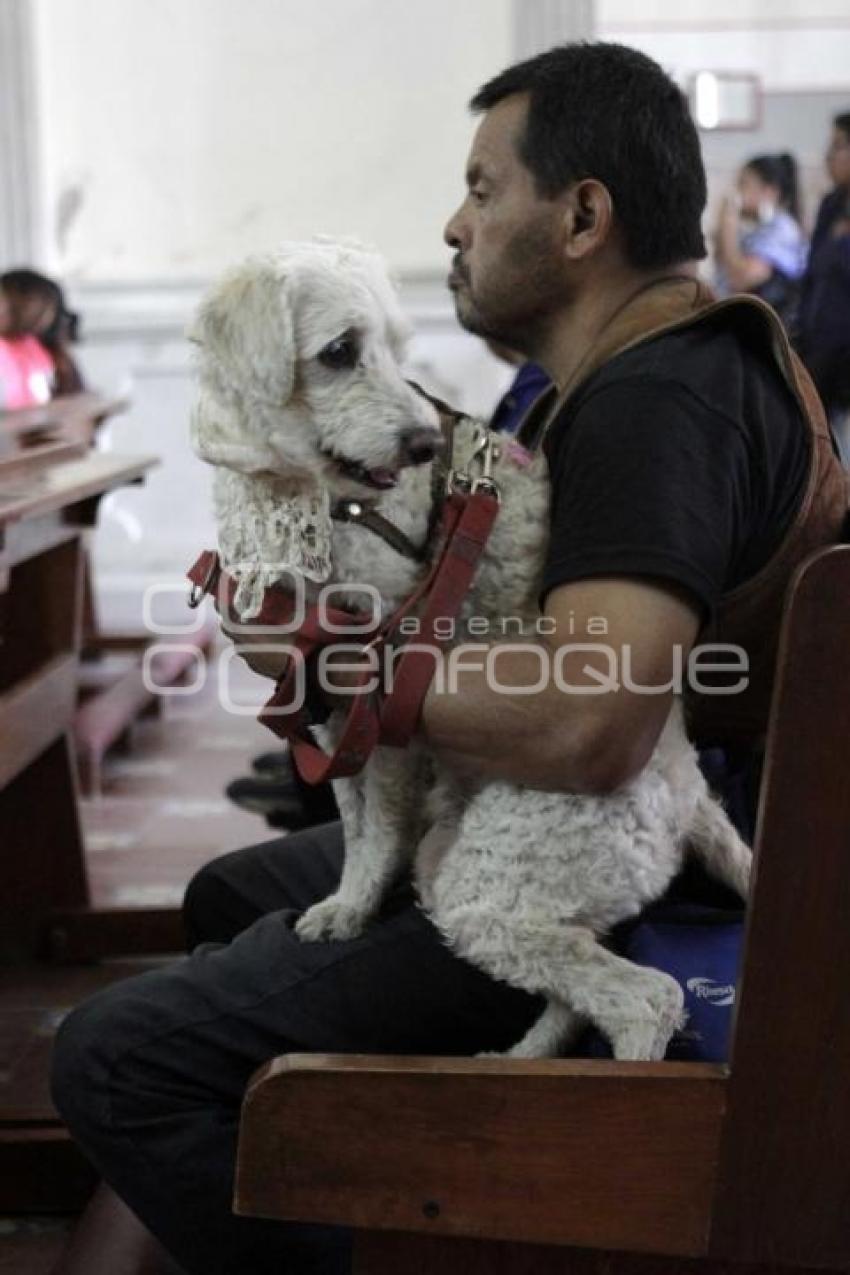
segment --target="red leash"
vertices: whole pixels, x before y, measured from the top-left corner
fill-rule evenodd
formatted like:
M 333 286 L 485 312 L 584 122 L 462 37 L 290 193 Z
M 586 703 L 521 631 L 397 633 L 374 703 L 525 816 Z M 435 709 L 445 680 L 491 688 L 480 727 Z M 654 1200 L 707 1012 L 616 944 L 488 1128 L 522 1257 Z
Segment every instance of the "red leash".
M 479 482 L 468 492 L 452 490 L 444 502 L 441 527 L 441 549 L 423 581 L 384 623 L 360 630 L 369 647 L 382 654 L 404 619 L 424 600 L 417 639 L 402 648 L 393 669 L 393 690 L 381 700 L 379 690 L 355 692 L 333 754 L 326 754 L 311 738 L 306 708 L 293 708 L 298 670 L 319 647 L 337 643 L 342 625 L 350 626 L 358 613 L 327 609 L 325 614 L 333 629 L 322 624 L 318 606 L 309 606 L 293 640 L 293 656 L 258 719 L 280 738 L 289 741 L 294 761 L 302 777 L 312 785 L 360 771 L 378 743 L 404 748 L 415 731 L 425 696 L 435 672 L 435 657 L 451 640 L 434 632 L 437 621 L 454 621 L 466 596 L 499 510 L 498 498 L 491 484 Z M 238 582 L 222 570 L 216 553 L 204 551 L 188 573 L 193 586 L 190 604 L 197 607 L 205 594 L 219 595 L 219 605 L 224 601 L 230 614 Z M 293 598 L 275 585 L 266 590 L 256 624 L 277 625 L 293 621 L 295 610 Z M 375 674 L 367 666 L 356 683 L 363 688 Z
M 435 659 L 431 652 L 441 652 L 452 640 L 447 636 L 439 636 L 435 630 L 437 621 L 455 620 L 467 594 L 499 510 L 498 498 L 485 488 L 477 488 L 469 495 L 449 497 L 449 501 L 462 500 L 459 517 L 447 542 L 426 601 L 417 638 L 403 647 L 393 669 L 392 692 L 384 698 L 380 716 L 380 742 L 397 748 L 407 746 L 416 729 L 424 700 L 435 672 Z
M 336 643 L 340 636 L 340 630 L 351 626 L 360 613 L 325 607 L 324 615 L 331 628 L 323 624 L 318 606 L 312 605 L 307 608 L 292 642 L 293 649 L 284 673 L 278 681 L 274 692 L 257 719 L 280 738 L 289 742 L 295 762 L 303 776 L 309 783 L 320 783 L 326 778 L 355 774 L 362 768 L 376 744 L 379 727 L 377 716 L 363 695 L 355 697 L 334 753 L 329 757 L 315 743 L 309 732 L 309 715 L 305 707 L 295 705 L 298 671 L 319 647 Z M 236 578 L 223 571 L 217 553 L 204 550 L 187 574 L 193 586 L 189 604 L 196 607 L 206 595 L 215 597 L 219 611 L 233 619 L 232 606 L 239 582 Z M 293 596 L 274 585 L 265 590 L 260 613 L 251 620 L 255 625 L 276 626 L 291 622 L 296 614 Z M 380 625 L 358 629 L 364 636 L 378 636 Z

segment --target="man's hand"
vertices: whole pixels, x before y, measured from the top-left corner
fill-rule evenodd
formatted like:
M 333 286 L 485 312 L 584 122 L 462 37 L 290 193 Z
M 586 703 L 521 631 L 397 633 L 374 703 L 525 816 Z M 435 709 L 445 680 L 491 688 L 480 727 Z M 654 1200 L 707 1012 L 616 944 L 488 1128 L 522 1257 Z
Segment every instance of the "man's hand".
M 718 210 L 718 233 L 722 233 L 722 229 L 733 229 L 737 235 L 740 222 L 740 214 L 738 201 L 734 193 L 728 193 L 721 199 Z
M 743 253 L 740 244 L 741 219 L 739 202 L 735 194 L 727 194 L 720 203 L 715 238 L 716 255 L 725 272 L 729 286 L 736 291 L 751 291 L 768 280 L 772 272 L 771 266 L 761 257 Z
M 233 642 L 237 653 L 245 662 L 252 671 L 261 676 L 277 681 L 285 671 L 294 643 L 292 634 L 276 634 L 272 629 L 267 633 L 254 633 L 249 625 L 240 625 L 228 619 L 221 621 L 222 632 Z
M 252 632 L 252 625 L 240 625 L 229 619 L 221 621 L 222 631 L 233 643 L 237 653 L 255 674 L 278 681 L 285 671 L 295 646 L 295 633 L 277 634 L 273 628 L 264 633 Z M 346 703 L 361 684 L 364 675 L 374 668 L 376 662 L 368 660 L 362 653 L 363 647 L 345 644 L 338 650 L 330 650 L 317 661 L 319 676 L 317 688 L 326 704 L 332 708 Z

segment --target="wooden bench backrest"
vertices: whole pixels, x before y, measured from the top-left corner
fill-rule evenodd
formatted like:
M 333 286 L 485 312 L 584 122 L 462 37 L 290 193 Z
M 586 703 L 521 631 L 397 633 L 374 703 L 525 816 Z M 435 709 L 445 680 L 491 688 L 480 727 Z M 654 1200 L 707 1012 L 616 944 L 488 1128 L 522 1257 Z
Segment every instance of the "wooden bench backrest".
M 740 1259 L 841 1267 L 850 1264 L 850 694 L 850 545 L 821 551 L 802 568 L 789 592 L 779 653 L 779 677 L 771 715 L 757 833 L 755 873 L 719 1167 L 711 1250 Z

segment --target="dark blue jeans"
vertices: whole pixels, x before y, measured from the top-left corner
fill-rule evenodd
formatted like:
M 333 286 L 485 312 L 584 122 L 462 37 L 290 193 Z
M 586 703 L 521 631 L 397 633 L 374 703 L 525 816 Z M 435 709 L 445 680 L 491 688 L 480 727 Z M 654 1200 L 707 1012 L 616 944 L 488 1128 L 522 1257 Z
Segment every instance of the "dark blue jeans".
M 341 1229 L 236 1218 L 231 1209 L 240 1102 L 252 1072 L 275 1055 L 298 1051 L 467 1055 L 510 1046 L 523 1035 L 542 1008 L 543 1001 L 491 980 L 453 955 L 415 902 L 409 885 L 398 886 L 366 935 L 346 942 L 303 944 L 291 928 L 301 912 L 334 889 L 341 870 L 342 842 L 339 824 L 331 824 L 220 857 L 202 870 L 189 885 L 183 910 L 191 955 L 172 964 L 110 986 L 70 1014 L 59 1031 L 54 1052 L 53 1091 L 57 1108 L 95 1168 L 190 1275 L 340 1275 L 350 1269 L 350 1235 Z

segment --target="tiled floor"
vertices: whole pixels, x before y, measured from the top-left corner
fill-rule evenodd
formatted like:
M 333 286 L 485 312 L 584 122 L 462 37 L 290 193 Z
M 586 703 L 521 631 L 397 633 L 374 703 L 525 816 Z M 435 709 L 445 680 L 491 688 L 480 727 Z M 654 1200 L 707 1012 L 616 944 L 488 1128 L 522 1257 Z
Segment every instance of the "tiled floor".
M 205 687 L 197 693 L 164 699 L 160 717 L 142 719 L 134 727 L 129 752 L 110 755 L 105 762 L 102 795 L 82 802 L 92 902 L 101 906 L 178 906 L 185 886 L 194 871 L 216 855 L 273 836 L 263 819 L 235 808 L 223 794 L 228 781 L 249 771 L 252 755 L 278 747 L 276 739 L 255 721 L 257 709 L 270 692 L 270 682 L 256 677 L 239 661 L 222 664 L 220 656 L 213 655 Z
M 40 1217 L 30 1218 L 0 1218 L 0 1275 L 48 1275 L 52 1271 L 67 1238 L 71 1223 L 68 1219 Z

